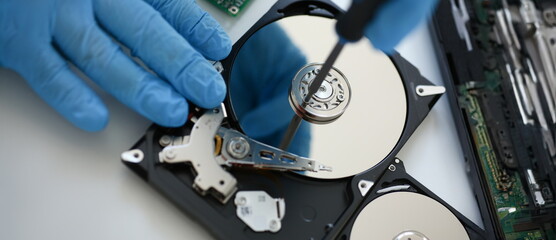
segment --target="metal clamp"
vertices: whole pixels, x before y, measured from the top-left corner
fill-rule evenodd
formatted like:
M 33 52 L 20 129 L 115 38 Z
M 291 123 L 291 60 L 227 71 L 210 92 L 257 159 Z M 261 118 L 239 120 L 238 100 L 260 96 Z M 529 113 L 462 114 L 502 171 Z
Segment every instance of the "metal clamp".
M 426 85 L 420 85 L 416 86 L 416 94 L 422 97 L 427 96 L 437 95 L 445 93 L 446 89 L 442 86 Z
M 132 163 L 140 163 L 144 158 L 144 153 L 139 149 L 133 149 L 122 153 L 121 155 L 121 159 L 124 161 Z
M 330 123 L 336 120 L 344 113 L 348 106 L 351 98 L 351 90 L 349 82 L 345 76 L 337 69 L 332 67 L 315 94 L 308 100 L 306 99 L 310 91 L 309 89 L 316 77 L 320 71 L 322 64 L 315 63 L 311 63 L 306 65 L 297 73 L 292 81 L 289 97 L 289 101 L 295 113 L 300 117 L 309 122 L 317 124 L 325 124 Z
M 215 109 L 202 115 L 197 121 L 191 131 L 189 138 L 184 138 L 180 140 L 181 144 L 166 146 L 159 154 L 159 158 L 160 162 L 169 163 L 190 163 L 197 175 L 194 180 L 193 186 L 200 193 L 204 195 L 209 192 L 223 203 L 229 199 L 237 189 L 237 180 L 230 173 L 225 170 L 215 161 L 214 152 L 215 146 L 214 137 L 221 124 L 224 117 L 221 109 Z
M 264 191 L 239 191 L 236 195 L 234 202 L 236 206 L 236 213 L 239 218 L 255 232 L 265 232 L 263 231 L 278 232 L 281 228 L 281 221 L 285 214 L 285 201 L 281 198 L 273 198 Z
M 362 197 L 363 197 L 367 194 L 374 184 L 374 182 L 366 180 L 360 180 L 358 184 L 358 187 Z

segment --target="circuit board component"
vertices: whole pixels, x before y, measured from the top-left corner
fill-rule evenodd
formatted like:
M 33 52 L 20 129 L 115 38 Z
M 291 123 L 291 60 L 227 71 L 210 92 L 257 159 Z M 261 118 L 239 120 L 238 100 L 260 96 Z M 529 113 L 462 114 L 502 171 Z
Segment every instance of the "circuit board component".
M 217 7 L 228 14 L 229 15 L 234 17 L 240 14 L 240 13 L 250 0 L 207 0 Z
M 482 64 L 482 72 L 458 86 L 459 106 L 464 110 L 475 150 L 485 180 L 492 206 L 497 216 L 496 222 L 505 240 L 537 240 L 556 239 L 556 231 L 554 213 L 556 206 L 554 195 L 553 151 L 552 134 L 541 135 L 543 127 L 553 129 L 554 125 L 548 126 L 551 119 L 550 94 L 545 95 L 546 107 L 536 107 L 535 102 L 545 92 L 537 90 L 544 88 L 541 81 L 530 81 L 543 73 L 534 71 L 539 68 L 541 60 L 531 64 L 535 44 L 524 45 L 532 39 L 521 30 L 518 19 L 526 19 L 527 7 L 537 10 L 530 0 L 523 0 L 512 2 L 503 0 L 497 1 L 473 0 L 466 2 L 472 7 L 470 24 L 470 41 L 475 43 L 476 50 L 485 58 Z M 552 14 L 548 12 L 547 17 L 551 20 Z

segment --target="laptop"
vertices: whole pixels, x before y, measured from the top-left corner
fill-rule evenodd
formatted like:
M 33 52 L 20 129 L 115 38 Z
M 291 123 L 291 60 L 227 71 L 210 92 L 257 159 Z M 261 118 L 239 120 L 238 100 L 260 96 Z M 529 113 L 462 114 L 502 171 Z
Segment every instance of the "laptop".
M 432 22 L 431 30 L 458 133 L 464 151 L 469 173 L 484 224 L 484 228 L 490 239 L 556 239 L 556 142 L 556 1 L 538 0 L 441 0 Z

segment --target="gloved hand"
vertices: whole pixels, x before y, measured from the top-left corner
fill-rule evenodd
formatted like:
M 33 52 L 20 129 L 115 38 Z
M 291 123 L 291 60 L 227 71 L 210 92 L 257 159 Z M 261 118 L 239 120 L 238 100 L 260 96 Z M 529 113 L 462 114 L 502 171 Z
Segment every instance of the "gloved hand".
M 370 39 L 374 47 L 388 54 L 392 53 L 396 45 L 413 29 L 420 23 L 432 14 L 437 0 L 388 0 L 377 12 L 376 16 L 374 18 L 368 25 L 365 31 L 366 37 Z
M 274 146 L 278 146 L 294 113 L 288 102 L 288 94 L 291 81 L 299 69 L 306 64 L 306 60 L 299 49 L 294 45 L 278 24 L 274 23 L 266 26 L 253 35 L 240 50 L 232 70 L 232 74 L 229 86 L 232 105 L 243 129 L 247 135 L 257 140 Z M 303 120 L 288 150 L 293 153 L 303 156 L 308 156 L 310 151 L 310 124 Z
M 183 125 L 189 112 L 186 99 L 204 108 L 216 107 L 225 97 L 225 85 L 221 77 L 204 58 L 218 60 L 227 56 L 231 49 L 231 42 L 215 20 L 197 6 L 195 0 L 2 0 L 0 4 L 0 66 L 10 68 L 18 72 L 45 101 L 76 126 L 88 131 L 96 131 L 105 127 L 109 116 L 107 108 L 93 91 L 69 69 L 66 59 L 73 63 L 97 84 L 125 104 L 158 124 L 173 127 Z M 110 36 L 112 36 L 131 50 L 132 54 L 140 58 L 156 75 L 147 71 L 126 56 Z

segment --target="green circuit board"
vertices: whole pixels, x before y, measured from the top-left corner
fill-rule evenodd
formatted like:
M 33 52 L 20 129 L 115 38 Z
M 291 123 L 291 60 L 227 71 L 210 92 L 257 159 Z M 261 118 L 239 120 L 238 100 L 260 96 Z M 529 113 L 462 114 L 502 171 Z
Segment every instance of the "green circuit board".
M 502 158 L 503 154 L 499 144 L 500 135 L 488 127 L 490 123 L 506 121 L 502 114 L 495 114 L 493 108 L 500 108 L 495 99 L 511 99 L 503 94 L 503 81 L 509 81 L 505 75 L 504 66 L 506 60 L 503 57 L 505 50 L 493 40 L 493 26 L 492 11 L 502 7 L 501 1 L 470 0 L 476 18 L 472 27 L 474 39 L 484 55 L 488 57 L 483 68 L 483 79 L 477 79 L 458 86 L 460 106 L 465 109 L 476 153 L 479 159 L 485 179 L 487 183 L 492 203 L 497 215 L 497 219 L 506 240 L 549 240 L 556 239 L 556 230 L 547 225 L 543 227 L 530 227 L 530 222 L 537 217 L 535 208 L 530 196 L 529 186 L 518 169 L 507 167 Z M 530 159 L 533 163 L 536 159 Z
M 475 90 L 470 90 L 465 86 L 460 86 L 460 103 L 466 109 L 472 129 L 472 133 L 478 155 L 489 186 L 489 188 L 497 213 L 499 222 L 503 230 L 507 240 L 538 240 L 547 239 L 540 230 L 518 232 L 514 230 L 514 224 L 532 216 L 529 213 L 529 201 L 522 183 L 517 172 L 507 171 L 498 161 L 492 145 L 482 111 Z M 552 235 L 551 239 L 555 239 L 556 235 Z
M 250 0 L 207 0 L 217 7 L 228 14 L 229 15 L 234 17 L 239 15 L 243 8 L 248 4 Z

